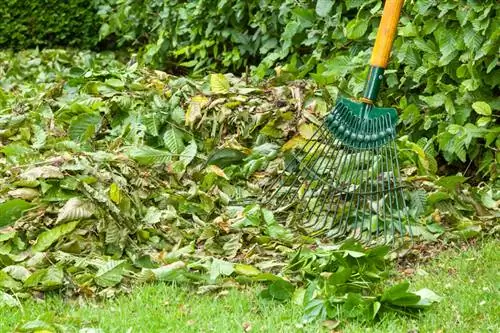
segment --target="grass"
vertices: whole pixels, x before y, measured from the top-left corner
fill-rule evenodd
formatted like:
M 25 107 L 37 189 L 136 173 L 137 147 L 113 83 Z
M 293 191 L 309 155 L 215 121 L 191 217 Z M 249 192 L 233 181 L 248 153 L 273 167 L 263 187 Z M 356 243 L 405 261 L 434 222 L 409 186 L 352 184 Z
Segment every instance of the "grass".
M 301 308 L 295 305 L 266 301 L 258 299 L 256 287 L 240 290 L 230 290 L 227 295 L 196 295 L 179 287 L 158 284 L 138 287 L 133 293 L 103 302 L 88 301 L 82 303 L 67 301 L 56 295 L 48 296 L 43 302 L 32 300 L 24 302 L 22 308 L 2 309 L 0 316 L 0 332 L 13 332 L 27 322 L 39 319 L 52 324 L 64 325 L 69 332 L 77 332 L 82 328 L 100 328 L 104 332 L 299 332 L 330 332 L 320 323 L 305 326 L 301 325 Z M 411 278 L 413 289 L 430 288 L 443 297 L 443 301 L 429 310 L 414 317 L 391 314 L 385 316 L 377 323 L 368 327 L 356 322 L 343 322 L 335 329 L 344 332 L 500 332 L 500 323 L 498 317 L 500 310 L 499 302 L 500 278 L 498 269 L 500 262 L 497 240 L 488 240 L 465 250 L 455 249 L 444 252 L 428 264 L 415 266 L 415 275 Z

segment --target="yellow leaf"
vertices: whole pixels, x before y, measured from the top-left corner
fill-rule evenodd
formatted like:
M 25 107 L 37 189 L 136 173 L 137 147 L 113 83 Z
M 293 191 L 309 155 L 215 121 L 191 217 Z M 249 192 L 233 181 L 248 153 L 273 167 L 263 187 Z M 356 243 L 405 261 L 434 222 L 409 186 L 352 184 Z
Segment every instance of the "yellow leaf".
M 209 165 L 207 168 L 207 172 L 209 173 L 213 173 L 227 180 L 230 180 L 221 168 L 215 165 Z
M 213 93 L 219 94 L 223 94 L 228 92 L 230 87 L 228 79 L 222 74 L 211 74 L 210 77 L 210 88 Z
M 112 183 L 110 186 L 109 192 L 109 196 L 111 200 L 117 204 L 120 204 L 122 197 L 121 191 L 119 187 L 116 183 Z
M 206 106 L 210 100 L 206 97 L 201 95 L 196 95 L 191 99 L 189 104 L 188 109 L 185 115 L 185 125 L 188 126 L 192 126 L 195 122 L 197 119 L 201 118 L 202 114 L 201 113 L 202 108 Z
M 316 127 L 312 124 L 308 124 L 304 123 L 304 124 L 299 125 L 298 130 L 301 136 L 306 139 L 311 139 L 316 131 Z
M 295 136 L 285 143 L 281 148 L 282 151 L 286 151 L 294 148 L 300 146 L 304 145 L 306 142 L 306 140 L 301 136 Z

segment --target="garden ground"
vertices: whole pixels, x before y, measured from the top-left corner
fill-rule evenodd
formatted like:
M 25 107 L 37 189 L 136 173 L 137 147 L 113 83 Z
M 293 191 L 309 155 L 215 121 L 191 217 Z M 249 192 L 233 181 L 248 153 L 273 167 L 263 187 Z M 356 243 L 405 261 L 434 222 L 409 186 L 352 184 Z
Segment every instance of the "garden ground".
M 130 294 L 103 302 L 64 300 L 60 295 L 50 295 L 43 301 L 32 300 L 24 303 L 21 308 L 8 309 L 3 311 L 1 332 L 22 331 L 32 331 L 29 326 L 43 328 L 45 321 L 48 330 L 57 325 L 70 332 L 85 328 L 100 329 L 104 332 L 316 332 L 469 332 L 500 332 L 500 323 L 496 314 L 500 313 L 499 292 L 500 286 L 498 240 L 487 239 L 478 241 L 474 246 L 462 246 L 449 249 L 426 263 L 416 263 L 412 270 L 403 272 L 411 275 L 412 289 L 428 287 L 444 298 L 429 310 L 413 317 L 392 313 L 373 326 L 351 321 L 329 322 L 306 325 L 301 324 L 302 308 L 291 303 L 282 304 L 259 299 L 257 286 L 241 290 L 224 291 L 218 295 L 196 295 L 182 286 L 159 284 L 138 287 Z M 81 332 L 95 332 L 99 330 L 82 330 Z

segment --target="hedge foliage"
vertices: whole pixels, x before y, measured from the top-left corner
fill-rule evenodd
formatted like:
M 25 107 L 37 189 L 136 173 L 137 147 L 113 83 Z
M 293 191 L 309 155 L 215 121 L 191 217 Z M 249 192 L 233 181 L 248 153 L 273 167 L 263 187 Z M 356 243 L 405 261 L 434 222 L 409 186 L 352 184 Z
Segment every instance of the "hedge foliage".
M 362 91 L 366 73 L 366 67 L 380 18 L 382 0 L 262 0 L 256 1 L 226 0 L 220 1 L 198 0 L 194 1 L 120 0 L 115 5 L 102 7 L 100 12 L 106 23 L 100 29 L 101 38 L 113 34 L 122 45 L 143 45 L 138 54 L 144 62 L 163 68 L 183 66 L 195 71 L 207 70 L 240 71 L 251 68 L 254 77 L 261 78 L 276 72 L 283 78 L 290 79 L 312 76 L 319 83 L 356 95 Z M 448 163 L 456 162 L 459 169 L 472 171 L 495 178 L 500 157 L 500 130 L 497 111 L 500 107 L 500 102 L 497 98 L 500 74 L 497 68 L 500 30 L 499 7 L 496 0 L 446 0 L 440 1 L 414 0 L 406 1 L 387 76 L 381 103 L 399 107 L 404 129 L 421 148 L 422 162 L 427 157 L 445 158 Z M 438 164 L 432 162 L 428 167 L 435 172 Z M 468 167 L 468 159 L 474 159 L 474 164 Z
M 34 47 L 72 46 L 83 48 L 91 48 L 96 46 L 98 42 L 98 34 L 100 23 L 97 13 L 97 0 L 71 0 L 67 1 L 53 0 L 38 0 L 34 1 L 18 0 L 3 0 L 0 9 L 0 48 L 24 49 Z

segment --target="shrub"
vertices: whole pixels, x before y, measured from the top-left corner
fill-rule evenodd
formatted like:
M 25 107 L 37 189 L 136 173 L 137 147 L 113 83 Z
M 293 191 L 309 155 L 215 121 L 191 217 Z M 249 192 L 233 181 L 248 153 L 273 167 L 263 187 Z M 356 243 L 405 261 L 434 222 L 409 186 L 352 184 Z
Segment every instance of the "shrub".
M 97 1 L 75 0 L 66 1 L 50 0 L 27 1 L 23 0 L 5 0 L 0 7 L 0 48 L 7 48 L 20 49 L 38 47 L 70 46 L 84 48 L 91 48 L 96 46 L 98 42 L 98 32 L 100 24 L 97 14 Z
M 299 78 L 310 76 L 324 86 L 333 86 L 356 95 L 362 91 L 370 52 L 379 20 L 382 2 L 378 0 L 348 0 L 344 1 L 324 0 L 261 0 L 257 1 L 227 0 L 220 1 L 200 0 L 193 1 L 124 0 L 100 8 L 100 12 L 106 23 L 100 29 L 101 38 L 113 34 L 122 45 L 143 45 L 138 56 L 145 62 L 161 68 L 186 67 L 195 72 L 204 70 L 243 71 L 251 67 L 254 78 L 262 78 L 276 72 L 284 78 Z M 399 106 L 404 130 L 417 145 L 412 148 L 421 156 L 429 171 L 436 172 L 437 164 L 433 158 L 444 159 L 456 169 L 496 177 L 497 165 L 500 161 L 500 129 L 496 112 L 500 107 L 497 97 L 500 75 L 497 68 L 500 30 L 499 8 L 497 1 L 453 0 L 436 1 L 414 0 L 406 1 L 386 80 L 381 104 Z M 468 158 L 474 161 L 469 167 Z

